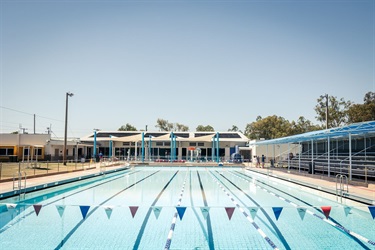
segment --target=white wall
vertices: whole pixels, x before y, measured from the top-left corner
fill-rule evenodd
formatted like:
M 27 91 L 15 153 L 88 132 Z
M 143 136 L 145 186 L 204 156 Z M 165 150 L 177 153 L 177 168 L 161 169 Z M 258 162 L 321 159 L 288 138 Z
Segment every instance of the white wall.
M 17 145 L 15 146 L 22 145 L 42 145 L 44 146 L 49 139 L 50 141 L 51 135 L 49 134 L 0 134 L 0 144 L 3 145 Z
M 265 155 L 268 163 L 269 159 L 275 158 L 276 161 L 287 159 L 289 153 L 293 153 L 294 157 L 297 154 L 301 152 L 302 145 L 301 147 L 299 144 L 279 144 L 275 145 L 258 145 L 260 146 L 251 145 L 250 147 L 252 151 L 252 157 L 257 156 Z

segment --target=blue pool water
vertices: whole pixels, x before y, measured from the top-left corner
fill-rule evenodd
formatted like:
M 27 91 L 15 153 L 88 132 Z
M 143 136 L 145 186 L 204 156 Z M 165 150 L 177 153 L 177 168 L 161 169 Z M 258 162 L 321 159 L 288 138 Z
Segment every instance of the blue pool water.
M 25 199 L 12 198 L 0 201 L 0 240 L 2 249 L 165 249 L 375 249 L 375 222 L 365 204 L 338 204 L 333 197 L 325 196 L 317 191 L 310 192 L 300 186 L 235 167 L 228 168 L 176 167 L 137 167 L 123 172 L 100 176 L 81 182 L 27 194 Z M 329 219 L 324 215 L 322 207 L 330 208 Z

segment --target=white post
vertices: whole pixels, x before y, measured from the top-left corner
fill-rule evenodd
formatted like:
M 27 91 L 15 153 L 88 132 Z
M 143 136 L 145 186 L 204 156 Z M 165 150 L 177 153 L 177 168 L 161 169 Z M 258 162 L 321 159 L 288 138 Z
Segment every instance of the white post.
M 137 140 L 135 143 L 135 162 L 137 159 L 137 152 L 138 154 L 137 149 Z
M 311 162 L 312 174 L 314 171 L 314 144 L 313 140 L 311 140 L 312 150 L 311 148 L 312 152 Z
M 328 137 L 328 142 L 327 140 L 328 144 L 327 150 L 328 152 L 327 156 L 328 158 L 328 162 L 327 160 L 328 168 L 328 177 L 330 177 L 330 137 Z
M 364 141 L 365 155 L 365 162 L 367 159 L 367 150 L 366 139 L 366 135 L 364 135 Z
M 349 170 L 348 168 L 349 174 L 349 180 L 352 180 L 352 152 L 351 137 L 351 133 L 349 133 Z
M 299 173 L 301 170 L 301 154 L 302 150 L 301 149 L 301 145 L 299 141 Z
M 38 157 L 38 148 L 37 145 L 34 149 L 34 152 L 36 149 L 35 157 L 36 155 L 36 163 L 35 167 L 37 167 Z
M 288 170 L 290 170 L 290 141 L 288 144 Z

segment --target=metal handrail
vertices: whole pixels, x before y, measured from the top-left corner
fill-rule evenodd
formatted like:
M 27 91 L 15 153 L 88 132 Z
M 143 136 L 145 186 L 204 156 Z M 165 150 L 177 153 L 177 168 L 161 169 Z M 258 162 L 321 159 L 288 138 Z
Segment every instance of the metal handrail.
M 336 176 L 336 201 L 340 196 L 340 201 L 342 204 L 342 197 L 348 194 L 349 193 L 348 184 L 348 179 L 346 175 L 338 174 Z M 345 179 L 345 184 L 344 182 Z
M 24 171 L 20 172 L 18 172 L 13 175 L 13 190 L 17 190 L 21 191 L 23 188 L 26 193 L 27 176 L 26 172 Z M 24 181 L 23 186 L 22 184 L 22 180 Z

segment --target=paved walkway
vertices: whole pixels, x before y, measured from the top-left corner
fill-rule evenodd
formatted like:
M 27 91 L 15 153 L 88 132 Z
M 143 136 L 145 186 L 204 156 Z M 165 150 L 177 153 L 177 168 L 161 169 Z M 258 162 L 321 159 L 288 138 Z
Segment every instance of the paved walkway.
M 88 170 L 69 172 L 70 173 L 56 174 L 39 177 L 35 177 L 29 178 L 27 180 L 27 187 L 32 187 L 48 183 L 71 179 L 76 177 L 80 177 L 90 175 L 101 172 L 100 165 L 100 163 L 97 163 L 95 168 L 88 169 Z M 8 182 L 4 182 L 0 183 L 0 194 L 3 193 L 8 192 L 13 190 L 13 181 L 6 181 Z M 108 166 L 102 169 L 102 170 L 106 169 L 106 170 L 123 168 L 125 166 L 123 165 L 115 165 L 113 166 Z

